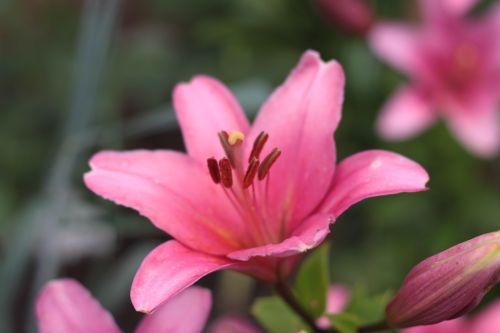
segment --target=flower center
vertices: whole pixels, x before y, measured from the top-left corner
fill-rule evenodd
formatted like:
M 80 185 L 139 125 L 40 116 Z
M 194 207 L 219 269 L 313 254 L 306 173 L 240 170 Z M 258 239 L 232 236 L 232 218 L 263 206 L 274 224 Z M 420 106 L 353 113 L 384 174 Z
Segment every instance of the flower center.
M 252 231 L 254 242 L 261 244 L 278 241 L 276 231 L 271 229 L 267 222 L 269 215 L 267 207 L 268 189 L 270 170 L 281 154 L 280 149 L 275 148 L 261 160 L 260 155 L 269 137 L 267 133 L 261 132 L 255 140 L 248 156 L 244 159 L 242 145 L 245 138 L 243 133 L 237 131 L 227 132 L 223 131 L 217 134 L 226 156 L 218 160 L 214 157 L 207 158 L 207 165 L 210 176 L 213 182 L 221 186 L 229 200 L 243 220 Z
M 211 177 L 214 183 L 221 184 L 226 188 L 232 188 L 234 178 L 238 179 L 240 187 L 245 190 L 252 186 L 256 177 L 260 181 L 264 180 L 272 167 L 281 154 L 279 148 L 275 148 L 260 162 L 260 155 L 269 137 L 267 133 L 261 132 L 255 140 L 251 151 L 248 157 L 248 165 L 244 169 L 244 164 L 241 158 L 241 146 L 244 139 L 244 134 L 238 131 L 233 131 L 229 133 L 224 131 L 217 134 L 227 156 L 217 161 L 214 156 L 207 159 L 207 166 Z

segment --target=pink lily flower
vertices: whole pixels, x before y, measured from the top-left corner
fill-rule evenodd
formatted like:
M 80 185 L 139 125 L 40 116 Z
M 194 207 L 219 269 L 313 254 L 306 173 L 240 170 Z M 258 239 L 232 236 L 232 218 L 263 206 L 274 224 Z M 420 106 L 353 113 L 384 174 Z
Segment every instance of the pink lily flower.
M 422 167 L 407 158 L 391 152 L 375 150 L 355 154 L 336 165 L 334 133 L 340 120 L 343 97 L 344 77 L 341 66 L 335 61 L 324 63 L 316 52 L 307 51 L 286 80 L 263 105 L 253 125 L 249 124 L 240 106 L 227 88 L 215 79 L 205 76 L 197 76 L 189 83 L 179 84 L 174 90 L 173 101 L 189 155 L 172 151 L 99 152 L 90 160 L 92 170 L 84 176 L 86 186 L 96 193 L 119 204 L 136 209 L 156 226 L 175 238 L 157 247 L 145 258 L 136 275 L 131 290 L 132 303 L 138 311 L 149 312 L 171 297 L 209 273 L 222 269 L 230 269 L 245 273 L 272 284 L 287 276 L 296 264 L 302 253 L 319 245 L 329 232 L 329 226 L 348 207 L 365 198 L 402 192 L 424 191 L 428 176 Z
M 497 300 L 476 315 L 470 318 L 463 317 L 453 320 L 443 322 L 439 324 L 426 326 L 421 326 L 402 330 L 402 333 L 495 333 L 500 332 L 500 300 Z
M 448 1 L 420 0 L 425 18 L 420 26 L 403 23 L 388 22 L 376 24 L 371 33 L 369 40 L 374 51 L 383 60 L 402 72 L 410 78 L 410 83 L 400 88 L 396 92 L 383 107 L 376 125 L 379 134 L 389 140 L 403 140 L 414 136 L 433 124 L 440 116 L 459 141 L 471 152 L 483 157 L 490 157 L 498 153 L 500 146 L 500 121 L 498 110 L 500 99 L 500 6 L 496 6 L 481 17 L 477 18 L 463 15 L 475 2 L 470 0 Z
M 350 291 L 345 287 L 341 285 L 331 285 L 328 290 L 327 301 L 325 315 L 317 319 L 317 323 L 320 328 L 329 328 L 331 325 L 330 319 L 326 316 L 338 313 L 343 311 L 350 300 L 351 296 Z
M 112 317 L 82 285 L 73 279 L 60 279 L 49 282 L 41 291 L 36 302 L 36 313 L 40 333 L 122 333 L 121 329 L 117 325 Z M 165 303 L 152 314 L 144 317 L 136 329 L 135 333 L 201 333 L 210 312 L 212 300 L 210 290 L 198 287 L 191 287 Z
M 209 333 L 262 333 L 263 331 L 245 317 L 231 315 L 219 318 L 210 326 Z

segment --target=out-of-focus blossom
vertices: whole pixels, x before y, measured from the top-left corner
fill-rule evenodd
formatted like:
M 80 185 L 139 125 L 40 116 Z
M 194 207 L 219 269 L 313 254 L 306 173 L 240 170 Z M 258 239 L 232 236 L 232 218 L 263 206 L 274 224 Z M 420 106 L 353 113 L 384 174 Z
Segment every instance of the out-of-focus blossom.
M 414 136 L 434 123 L 438 117 L 444 119 L 450 129 L 461 143 L 469 150 L 479 156 L 488 157 L 495 155 L 500 150 L 500 122 L 498 110 L 500 99 L 500 6 L 496 5 L 479 18 L 462 15 L 475 1 L 451 1 L 420 0 L 424 15 L 421 26 L 415 26 L 408 23 L 380 23 L 375 26 L 370 34 L 370 43 L 376 54 L 382 59 L 407 75 L 411 79 L 410 83 L 398 89 L 383 108 L 377 122 L 377 130 L 384 138 L 392 140 L 402 140 Z
M 479 313 L 471 318 L 466 318 L 464 317 L 453 320 L 443 322 L 438 324 L 432 325 L 415 327 L 403 330 L 402 333 L 495 333 L 500 332 L 500 300 L 497 300 Z
M 421 262 L 411 270 L 397 294 L 387 307 L 386 312 L 387 323 L 392 327 L 408 327 L 420 325 L 429 325 L 456 318 L 463 315 L 475 307 L 487 292 L 500 281 L 500 231 L 482 235 L 448 249 Z
M 36 302 L 36 313 L 40 333 L 118 333 L 122 332 L 115 322 L 113 318 L 81 284 L 71 279 L 61 279 L 49 282 L 41 291 Z M 139 333 L 201 333 L 211 309 L 211 295 L 209 290 L 198 287 L 191 287 L 165 303 L 153 313 L 144 317 L 134 332 Z
M 374 13 L 367 0 L 316 0 L 315 3 L 319 10 L 321 15 L 330 23 L 348 32 L 359 34 L 364 34 L 368 32 L 374 22 Z
M 341 285 L 331 285 L 328 291 L 327 302 L 325 316 L 320 317 L 317 321 L 318 327 L 323 328 L 330 328 L 331 323 L 327 315 L 335 314 L 343 311 L 345 307 L 349 301 L 351 296 L 349 290 L 345 287 Z
M 335 61 L 323 62 L 317 52 L 307 51 L 284 83 L 266 101 L 251 127 L 240 106 L 227 88 L 213 78 L 200 76 L 175 88 L 173 100 L 189 155 L 171 151 L 100 152 L 90 162 L 92 170 L 85 175 L 85 183 L 92 191 L 119 204 L 136 209 L 158 227 L 175 238 L 154 249 L 142 263 L 132 285 L 131 296 L 135 309 L 148 313 L 169 298 L 211 272 L 222 269 L 234 269 L 270 283 L 286 277 L 297 263 L 302 253 L 319 245 L 329 232 L 329 226 L 348 207 L 365 198 L 382 195 L 424 190 L 429 175 L 416 163 L 395 153 L 376 150 L 357 153 L 336 165 L 334 133 L 340 120 L 343 97 L 344 77 L 341 66 Z
M 261 333 L 262 331 L 255 325 L 245 317 L 237 316 L 226 316 L 217 319 L 211 326 L 209 330 L 210 333 Z

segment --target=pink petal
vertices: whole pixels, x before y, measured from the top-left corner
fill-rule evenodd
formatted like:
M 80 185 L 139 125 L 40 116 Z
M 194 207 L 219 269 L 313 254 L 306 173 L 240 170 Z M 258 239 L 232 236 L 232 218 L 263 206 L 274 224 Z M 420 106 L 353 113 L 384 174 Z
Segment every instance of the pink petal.
M 373 50 L 381 59 L 405 73 L 410 74 L 418 72 L 421 67 L 420 52 L 420 34 L 415 28 L 408 25 L 395 23 L 380 23 L 373 28 L 369 36 L 369 42 Z
M 262 131 L 269 133 L 269 139 L 263 152 L 262 157 L 275 147 L 281 149 L 282 153 L 270 172 L 269 198 L 272 198 L 269 207 L 275 207 L 274 215 L 277 220 L 293 220 L 298 222 L 310 213 L 324 195 L 334 171 L 335 155 L 335 144 L 332 137 L 340 119 L 344 90 L 344 75 L 341 66 L 335 61 L 324 63 L 317 52 L 306 51 L 299 63 L 286 80 L 269 98 L 263 105 L 252 129 L 247 145 L 247 150 L 257 135 Z M 288 215 L 283 217 L 283 211 Z M 291 226 L 287 232 L 294 228 Z
M 483 108 L 479 106 L 476 108 L 471 107 L 466 110 L 455 110 L 446 115 L 449 128 L 469 151 L 481 157 L 487 158 L 492 157 L 498 153 L 500 149 L 500 120 L 498 112 L 494 106 Z
M 470 333 L 466 320 L 464 318 L 460 318 L 454 320 L 446 321 L 433 325 L 413 327 L 411 328 L 401 330 L 401 333 Z M 485 331 L 480 333 L 486 333 Z
M 351 296 L 349 290 L 345 287 L 341 285 L 333 285 L 328 288 L 327 303 L 326 310 L 324 315 L 317 319 L 316 324 L 321 328 L 325 329 L 331 327 L 331 322 L 327 315 L 335 314 L 342 312 L 349 301 Z
M 471 9 L 479 0 L 443 0 L 439 1 L 431 0 L 420 0 L 420 3 L 423 10 L 423 13 L 426 19 L 435 20 L 442 20 L 446 16 L 455 16 L 459 17 L 465 15 L 469 9 Z
M 329 228 L 330 224 L 334 223 L 334 217 L 329 214 L 316 214 L 304 221 L 292 234 L 292 236 L 277 244 L 272 244 L 236 251 L 228 254 L 228 258 L 242 261 L 246 261 L 254 257 L 266 257 L 270 256 L 277 257 L 286 257 L 302 253 L 311 249 L 317 246 L 322 242 L 329 232 Z
M 154 310 L 163 303 L 181 291 L 190 286 L 204 276 L 212 272 L 230 267 L 233 263 L 226 259 L 195 251 L 184 246 L 175 240 L 171 240 L 164 243 L 156 248 L 146 256 L 136 274 L 131 287 L 131 300 L 136 310 L 147 313 Z
M 456 15 L 462 15 L 464 14 L 476 4 L 480 0 L 444 0 L 444 5 L 447 9 L 450 12 L 455 14 Z
M 430 101 L 412 87 L 406 87 L 398 90 L 389 101 L 385 104 L 377 121 L 377 129 L 380 135 L 386 139 L 393 140 L 402 140 L 414 136 L 432 124 L 437 118 Z
M 83 286 L 76 281 L 71 279 L 60 279 L 49 282 L 41 291 L 36 301 L 36 314 L 40 333 L 116 333 L 121 332 L 111 316 L 92 296 Z
M 86 174 L 84 179 L 88 188 L 107 199 L 136 210 L 149 219 L 158 227 L 190 247 L 214 254 L 224 254 L 240 246 L 235 239 L 245 239 L 244 226 L 236 224 L 240 221 L 220 187 L 213 184 L 207 171 L 202 169 L 199 164 L 184 154 L 171 151 L 147 151 L 141 150 L 129 152 L 102 152 L 95 155 L 90 162 L 93 171 Z
M 173 93 L 173 101 L 177 116 L 182 130 L 185 143 L 189 155 L 201 162 L 205 163 L 206 159 L 210 157 L 223 157 L 223 151 L 218 138 L 217 133 L 223 130 L 227 131 L 238 130 L 244 133 L 248 132 L 249 124 L 240 106 L 229 90 L 221 83 L 215 79 L 207 76 L 199 76 L 193 78 L 191 82 L 177 85 Z
M 345 286 L 339 285 L 331 285 L 328 290 L 326 314 L 333 314 L 338 313 L 343 311 L 350 300 L 351 296 L 350 292 Z
M 202 332 L 209 315 L 212 303 L 212 297 L 209 289 L 197 287 L 190 287 L 160 306 L 156 311 L 151 314 L 144 317 L 135 331 L 137 333 L 198 333 Z
M 259 329 L 247 319 L 242 317 L 234 316 L 227 316 L 218 319 L 213 323 L 208 332 L 211 333 L 258 333 L 263 332 Z
M 498 299 L 489 305 L 472 319 L 471 331 L 466 333 L 496 333 L 500 332 L 500 300 Z
M 331 190 L 322 207 L 322 211 L 328 211 L 333 213 L 337 217 L 348 208 L 352 205 L 366 198 L 398 193 L 405 192 L 413 192 L 422 191 L 426 189 L 425 185 L 429 178 L 425 170 L 417 163 L 398 154 L 386 151 L 378 150 L 372 150 L 355 154 L 340 162 L 337 168 Z

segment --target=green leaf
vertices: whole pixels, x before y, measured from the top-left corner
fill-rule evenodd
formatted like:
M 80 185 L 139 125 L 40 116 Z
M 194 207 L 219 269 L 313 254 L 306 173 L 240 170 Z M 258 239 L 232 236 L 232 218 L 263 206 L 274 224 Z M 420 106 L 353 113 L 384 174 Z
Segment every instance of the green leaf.
M 294 333 L 306 329 L 309 333 L 310 331 L 308 327 L 288 306 L 281 298 L 273 296 L 271 297 L 262 297 L 257 299 L 252 306 L 251 312 L 259 322 L 266 330 L 266 332 L 273 333 Z
M 341 333 L 357 333 L 357 327 L 361 324 L 359 319 L 356 315 L 349 313 L 345 312 L 342 313 L 330 315 L 328 317 L 331 323 L 331 327 L 337 329 Z
M 325 311 L 327 299 L 327 293 L 329 285 L 329 252 L 330 248 L 328 243 L 326 243 L 306 258 L 301 267 L 297 275 L 295 287 L 296 296 L 306 310 L 316 318 L 320 317 Z
M 366 292 L 363 288 L 359 288 L 354 291 L 351 301 L 345 310 L 359 318 L 360 322 L 358 323 L 363 325 L 372 323 L 377 322 L 383 319 L 385 315 L 385 308 L 391 296 L 388 292 L 381 294 L 373 296 L 367 296 Z

